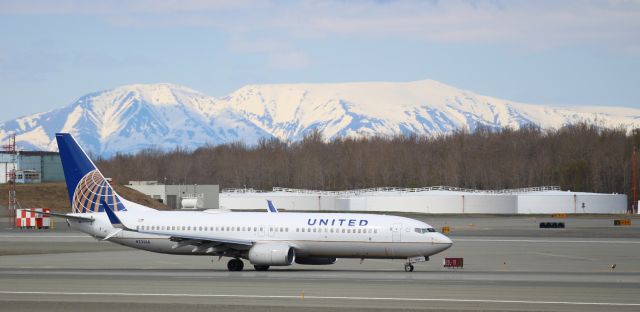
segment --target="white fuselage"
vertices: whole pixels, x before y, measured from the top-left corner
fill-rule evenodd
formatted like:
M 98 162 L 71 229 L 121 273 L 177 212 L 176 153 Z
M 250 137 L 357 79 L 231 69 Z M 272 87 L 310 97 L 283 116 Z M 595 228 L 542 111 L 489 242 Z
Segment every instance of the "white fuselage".
M 357 258 L 404 258 L 418 256 L 430 256 L 451 247 L 452 241 L 441 233 L 425 230 L 433 228 L 424 222 L 407 218 L 394 216 L 363 214 L 313 213 L 222 212 L 216 211 L 148 211 L 143 213 L 137 212 L 122 212 L 118 215 L 128 220 L 127 226 L 132 229 L 140 230 L 147 233 L 123 230 L 108 241 L 135 248 L 162 253 L 189 255 L 226 255 L 223 250 L 212 247 L 196 247 L 171 241 L 166 233 L 172 233 L 216 239 L 236 239 L 252 241 L 257 244 L 275 242 L 286 243 L 296 249 L 296 255 L 314 257 Z M 96 218 L 92 223 L 86 222 L 68 221 L 74 228 L 102 239 L 114 230 L 105 213 L 74 214 Z

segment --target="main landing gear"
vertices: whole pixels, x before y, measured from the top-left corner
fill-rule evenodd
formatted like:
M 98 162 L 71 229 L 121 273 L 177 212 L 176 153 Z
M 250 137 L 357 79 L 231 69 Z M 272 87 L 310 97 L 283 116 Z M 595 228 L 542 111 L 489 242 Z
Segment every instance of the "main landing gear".
M 229 271 L 242 271 L 244 266 L 244 265 L 243 261 L 237 258 L 235 258 L 228 261 L 227 267 Z
M 244 267 L 244 264 L 242 260 L 238 258 L 234 258 L 228 261 L 227 267 L 229 271 L 242 271 Z M 254 265 L 255 270 L 258 271 L 265 271 L 269 270 L 270 266 L 266 265 Z
M 406 273 L 407 272 L 413 272 L 414 270 L 414 266 L 410 263 L 406 263 L 404 267 Z

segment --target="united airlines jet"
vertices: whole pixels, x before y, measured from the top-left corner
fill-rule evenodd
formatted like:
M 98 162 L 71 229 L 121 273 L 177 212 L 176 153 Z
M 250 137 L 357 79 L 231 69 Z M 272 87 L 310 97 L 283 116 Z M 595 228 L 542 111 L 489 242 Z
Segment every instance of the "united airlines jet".
M 100 239 L 139 249 L 166 254 L 215 256 L 231 258 L 227 265 L 229 271 L 242 271 L 244 266 L 243 260 L 247 260 L 259 271 L 267 270 L 272 266 L 288 266 L 294 263 L 306 265 L 327 265 L 335 263 L 337 258 L 361 258 L 406 259 L 405 271 L 414 271 L 413 263 L 424 261 L 430 256 L 450 248 L 453 242 L 426 223 L 408 218 L 384 215 L 331 213 L 294 213 L 280 212 L 269 202 L 267 212 L 231 212 L 214 209 L 201 211 L 159 211 L 124 199 L 115 192 L 98 169 L 70 134 L 60 132 L 56 136 L 73 213 L 52 215 L 65 218 L 71 227 Z

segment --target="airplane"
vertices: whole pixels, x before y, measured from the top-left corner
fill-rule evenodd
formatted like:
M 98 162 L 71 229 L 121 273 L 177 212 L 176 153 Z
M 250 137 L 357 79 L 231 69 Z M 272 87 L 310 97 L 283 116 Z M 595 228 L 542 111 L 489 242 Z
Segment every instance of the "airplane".
M 258 271 L 265 271 L 274 266 L 288 266 L 295 263 L 305 265 L 332 265 L 340 258 L 353 258 L 406 259 L 404 270 L 412 273 L 414 263 L 427 261 L 429 257 L 451 247 L 453 241 L 424 222 L 404 217 L 384 215 L 347 213 L 306 213 L 278 212 L 272 202 L 268 201 L 268 212 L 235 212 L 213 209 L 198 211 L 160 211 L 126 200 L 117 194 L 75 139 L 69 133 L 57 133 L 56 137 L 64 172 L 67 189 L 72 208 L 72 213 L 43 213 L 66 219 L 71 227 L 99 239 L 138 249 L 165 254 L 213 256 L 230 258 L 227 264 L 228 271 L 243 271 L 245 259 Z

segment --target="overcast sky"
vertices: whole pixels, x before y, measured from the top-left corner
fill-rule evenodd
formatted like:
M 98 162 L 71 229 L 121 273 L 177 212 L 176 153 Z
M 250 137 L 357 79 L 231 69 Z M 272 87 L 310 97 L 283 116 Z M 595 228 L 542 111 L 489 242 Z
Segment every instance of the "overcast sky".
M 0 121 L 64 106 L 87 93 L 127 84 L 166 82 L 181 84 L 213 96 L 224 96 L 244 85 L 270 83 L 435 80 L 482 94 L 528 103 L 563 105 L 606 105 L 640 107 L 640 1 L 300 1 L 190 1 L 186 0 L 162 1 L 64 1 L 0 0 Z

